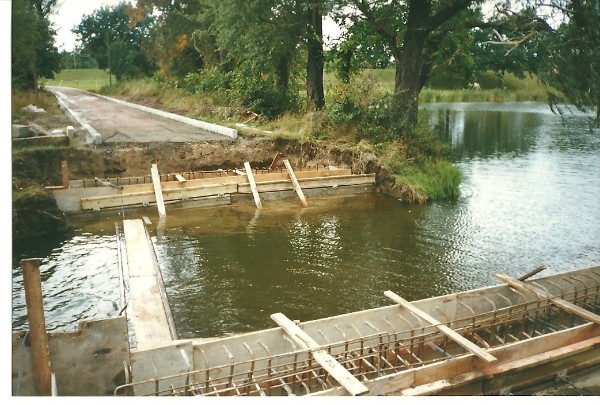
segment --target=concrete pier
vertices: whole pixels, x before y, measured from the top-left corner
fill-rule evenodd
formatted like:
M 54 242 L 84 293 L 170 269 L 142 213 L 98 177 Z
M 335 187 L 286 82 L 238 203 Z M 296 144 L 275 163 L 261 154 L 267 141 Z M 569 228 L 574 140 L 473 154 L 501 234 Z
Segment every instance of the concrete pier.
M 131 320 L 135 334 L 137 350 L 148 350 L 163 346 L 172 342 L 172 336 L 165 308 L 168 303 L 163 302 L 158 281 L 159 271 L 155 258 L 155 254 L 142 220 L 124 220 L 123 222 L 127 254 L 127 264 L 129 275 Z

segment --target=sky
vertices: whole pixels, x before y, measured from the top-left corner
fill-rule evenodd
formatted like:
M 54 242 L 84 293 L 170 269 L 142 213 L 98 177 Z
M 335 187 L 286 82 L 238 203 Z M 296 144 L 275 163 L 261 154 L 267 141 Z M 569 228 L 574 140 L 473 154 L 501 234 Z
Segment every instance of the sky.
M 71 31 L 74 27 L 80 23 L 84 15 L 92 14 L 95 10 L 104 6 L 115 6 L 124 0 L 59 0 L 58 5 L 50 19 L 54 24 L 55 29 L 57 30 L 56 43 L 59 50 L 72 51 L 76 41 L 76 36 Z M 134 4 L 134 0 L 128 2 Z

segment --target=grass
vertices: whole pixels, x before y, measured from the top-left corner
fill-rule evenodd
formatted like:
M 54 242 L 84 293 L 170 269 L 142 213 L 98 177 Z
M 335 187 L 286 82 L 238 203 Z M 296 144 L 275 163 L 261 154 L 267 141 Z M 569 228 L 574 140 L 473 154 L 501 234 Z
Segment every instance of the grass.
M 50 79 L 45 81 L 44 85 L 51 86 L 55 86 L 70 87 L 85 90 L 90 90 L 97 91 L 110 84 L 109 74 L 105 70 L 97 69 L 65 69 L 56 74 L 54 79 Z M 113 84 L 117 82 L 113 74 L 112 81 Z
M 462 172 L 445 158 L 447 151 L 446 146 L 436 138 L 430 128 L 418 127 L 416 136 L 409 139 L 396 140 L 378 146 L 378 154 L 383 165 L 392 172 L 397 181 L 406 187 L 410 201 L 423 202 L 446 198 L 457 198 L 459 194 L 459 187 L 462 180 Z
M 15 91 L 11 93 L 11 117 L 13 122 L 23 117 L 27 117 L 31 113 L 23 110 L 23 108 L 32 105 L 43 109 L 50 115 L 62 115 L 62 111 L 61 111 L 54 95 L 46 91 L 40 91 L 36 92 L 32 91 Z

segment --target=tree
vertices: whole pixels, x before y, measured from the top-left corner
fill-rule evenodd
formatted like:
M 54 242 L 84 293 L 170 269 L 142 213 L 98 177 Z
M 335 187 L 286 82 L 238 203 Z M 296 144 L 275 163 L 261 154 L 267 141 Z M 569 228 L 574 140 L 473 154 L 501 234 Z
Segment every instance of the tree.
M 146 44 L 144 49 L 148 56 L 157 62 L 162 76 L 167 79 L 177 81 L 182 79 L 189 73 L 195 72 L 203 68 L 221 64 L 225 56 L 224 52 L 220 53 L 216 43 L 216 36 L 212 30 L 217 14 L 211 0 L 138 0 L 132 14 L 137 22 L 156 14 L 154 23 L 149 33 L 150 40 Z M 222 65 L 223 70 L 227 70 L 226 66 Z
M 353 5 L 360 11 L 362 16 L 387 43 L 394 58 L 396 70 L 393 103 L 390 109 L 394 112 L 392 122 L 397 128 L 397 132 L 411 132 L 417 123 L 418 111 L 418 96 L 433 68 L 432 57 L 440 48 L 444 39 L 454 25 L 459 14 L 466 11 L 470 6 L 482 2 L 478 0 L 410 0 L 404 1 L 352 0 Z
M 153 20 L 149 17 L 135 21 L 135 25 L 130 23 L 130 17 L 131 7 L 123 2 L 113 7 L 103 7 L 84 17 L 80 23 L 73 31 L 78 36 L 84 51 L 97 61 L 100 68 L 109 70 L 111 75 L 114 74 L 117 80 L 150 75 L 155 68 L 154 64 L 148 59 L 142 49 Z
M 571 103 L 584 112 L 596 108 L 595 126 L 600 126 L 600 0 L 573 0 L 562 6 L 556 3 L 554 7 L 559 7 L 566 20 L 555 30 L 549 33 L 548 49 L 549 57 L 539 70 L 539 76 L 542 82 L 559 92 L 551 92 L 550 103 L 552 107 L 556 107 L 560 103 Z
M 12 4 L 11 40 L 11 61 L 12 87 L 16 89 L 29 89 L 38 90 L 38 78 L 53 78 L 55 72 L 59 71 L 60 60 L 58 50 L 54 44 L 54 38 L 55 32 L 49 21 L 48 15 L 57 1 L 29 0 L 14 0 Z
M 306 69 L 307 105 L 309 111 L 316 111 L 321 110 L 325 107 L 324 88 L 323 80 L 324 72 L 323 30 L 323 14 L 325 11 L 325 2 L 321 0 L 309 0 L 306 5 L 307 18 L 306 33 L 307 60 Z
M 497 2 L 494 20 L 481 26 L 493 28 L 496 39 L 482 42 L 491 47 L 518 75 L 520 70 L 536 73 L 542 82 L 549 87 L 549 102 L 554 111 L 562 111 L 557 106 L 561 103 L 571 103 L 584 112 L 596 108 L 596 123 L 600 126 L 600 37 L 600 0 L 522 0 L 520 11 L 514 11 L 510 1 Z
M 260 74 L 271 73 L 276 75 L 278 85 L 286 92 L 293 74 L 294 61 L 300 56 L 300 45 L 305 52 L 305 66 L 307 101 L 307 109 L 311 111 L 321 110 L 325 105 L 323 78 L 325 58 L 323 48 L 323 16 L 330 8 L 329 2 L 324 0 L 259 0 L 250 2 L 233 0 L 224 3 L 219 1 L 218 11 L 217 41 L 220 47 L 226 47 L 232 60 L 240 66 L 247 65 L 250 59 L 255 58 L 252 62 Z

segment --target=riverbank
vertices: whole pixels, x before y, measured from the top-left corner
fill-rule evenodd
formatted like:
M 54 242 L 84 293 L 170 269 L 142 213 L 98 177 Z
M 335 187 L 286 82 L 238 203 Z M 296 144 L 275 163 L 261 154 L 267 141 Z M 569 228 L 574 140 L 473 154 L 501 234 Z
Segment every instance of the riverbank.
M 324 165 L 351 167 L 354 173 L 376 173 L 378 190 L 404 201 L 422 203 L 431 199 L 457 197 L 461 173 L 443 159 L 444 151 L 439 141 L 425 135 L 419 142 L 410 143 L 399 141 L 373 144 L 365 140 L 359 142 L 347 139 L 321 139 L 309 136 L 290 137 L 265 130 L 256 131 L 238 127 L 243 134 L 237 141 L 213 142 L 177 142 L 165 147 L 164 143 L 118 143 L 89 146 L 81 142 L 83 129 L 60 110 L 53 96 L 46 92 L 13 94 L 13 124 L 32 126 L 48 131 L 69 125 L 76 127 L 76 134 L 68 146 L 47 146 L 23 147 L 15 145 L 12 152 L 13 208 L 13 238 L 20 238 L 24 227 L 31 237 L 42 233 L 43 229 L 56 230 L 55 220 L 62 217 L 53 204 L 38 209 L 52 215 L 33 215 L 28 211 L 22 211 L 22 207 L 39 205 L 40 201 L 51 202 L 46 186 L 61 184 L 60 169 L 62 160 L 67 161 L 71 178 L 134 176 L 147 174 L 150 163 L 157 163 L 162 173 L 239 168 L 246 162 L 257 168 L 268 167 L 277 153 L 283 153 L 297 168 Z M 152 96 L 131 95 L 122 99 L 189 116 L 193 114 L 193 109 L 174 109 L 160 94 Z M 23 110 L 23 106 L 34 105 L 45 109 L 42 114 Z

